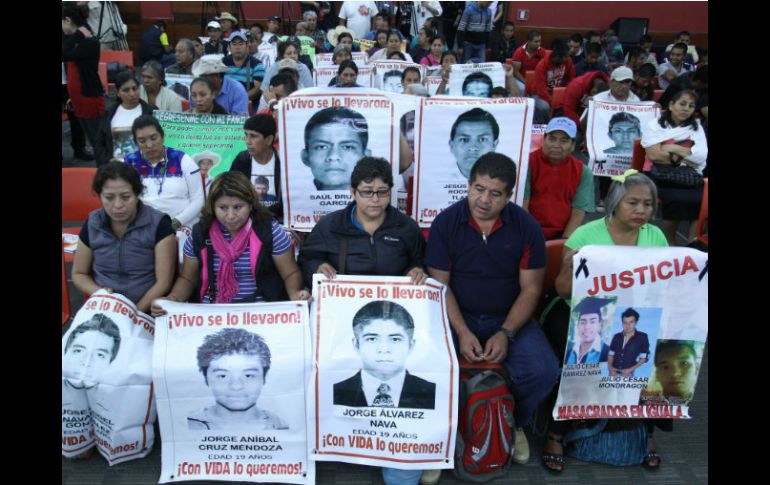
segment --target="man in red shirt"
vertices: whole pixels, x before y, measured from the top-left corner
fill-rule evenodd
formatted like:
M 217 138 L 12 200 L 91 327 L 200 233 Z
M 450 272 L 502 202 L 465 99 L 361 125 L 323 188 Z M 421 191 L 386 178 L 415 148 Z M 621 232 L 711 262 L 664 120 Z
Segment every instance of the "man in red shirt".
M 592 71 L 580 76 L 576 77 L 567 87 L 564 95 L 555 108 L 557 112 L 561 109 L 561 115 L 570 118 L 576 123 L 580 123 L 580 116 L 587 106 L 588 98 L 608 89 L 609 89 L 609 76 L 601 71 Z
M 543 231 L 546 240 L 568 238 L 582 223 L 586 212 L 595 212 L 593 176 L 591 170 L 579 160 L 571 155 L 575 147 L 575 138 L 577 134 L 577 126 L 575 122 L 565 117 L 554 117 L 548 124 L 542 148 L 530 154 L 529 166 L 525 188 L 523 207 L 537 220 Z
M 544 58 L 547 51 L 541 47 L 542 38 L 539 31 L 534 30 L 527 33 L 527 42 L 515 50 L 512 59 L 512 64 L 514 68 L 514 74 L 522 94 L 525 90 L 525 76 L 528 71 L 534 71 L 538 63 Z
M 553 45 L 553 49 L 539 62 L 535 70 L 534 92 L 535 108 L 535 123 L 546 123 L 550 117 L 551 103 L 551 96 L 554 88 L 566 86 L 575 76 L 575 67 L 569 55 L 569 47 L 562 41 L 556 40 Z

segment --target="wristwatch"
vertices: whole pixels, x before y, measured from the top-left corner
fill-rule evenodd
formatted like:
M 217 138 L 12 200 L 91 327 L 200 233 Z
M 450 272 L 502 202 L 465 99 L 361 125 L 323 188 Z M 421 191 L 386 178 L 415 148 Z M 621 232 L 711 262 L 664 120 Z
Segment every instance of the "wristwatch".
M 515 339 L 515 332 L 511 330 L 504 328 L 500 328 L 499 332 L 500 332 L 504 333 L 510 342 L 513 342 Z

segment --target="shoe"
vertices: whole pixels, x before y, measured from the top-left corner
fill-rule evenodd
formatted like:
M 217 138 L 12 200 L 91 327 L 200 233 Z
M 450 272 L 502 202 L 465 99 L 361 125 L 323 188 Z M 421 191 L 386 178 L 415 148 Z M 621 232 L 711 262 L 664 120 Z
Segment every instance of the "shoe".
M 94 159 L 93 155 L 90 154 L 83 150 L 78 150 L 74 152 L 74 158 L 81 160 L 88 161 L 93 161 Z
M 434 469 L 432 470 L 424 470 L 421 477 L 420 482 L 421 485 L 435 485 L 439 483 L 441 478 L 441 474 L 442 470 L 440 469 Z
M 525 434 L 522 428 L 518 428 L 517 427 L 513 452 L 511 456 L 514 462 L 520 464 L 525 464 L 528 462 L 530 455 L 529 445 Z
M 565 464 L 565 460 L 563 454 L 548 453 L 544 451 L 541 456 L 541 461 L 545 469 L 554 474 L 559 474 L 563 471 Z M 556 439 L 552 433 L 548 433 L 546 436 L 546 440 L 556 442 L 563 446 L 563 438 Z M 553 465 L 559 466 L 557 468 L 551 467 Z
M 644 467 L 650 470 L 654 470 L 659 468 L 661 463 L 661 458 L 654 449 L 650 450 L 648 452 L 644 458 L 642 463 Z M 652 435 L 648 435 L 648 440 L 652 440 Z M 655 448 L 654 444 L 648 444 L 650 447 Z

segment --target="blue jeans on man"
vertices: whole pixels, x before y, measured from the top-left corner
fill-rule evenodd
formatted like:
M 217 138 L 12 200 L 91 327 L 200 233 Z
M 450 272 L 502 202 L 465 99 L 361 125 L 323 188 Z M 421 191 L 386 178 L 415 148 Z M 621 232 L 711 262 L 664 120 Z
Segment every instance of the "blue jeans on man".
M 475 44 L 464 41 L 462 48 L 463 48 L 462 63 L 466 63 L 471 60 L 476 63 L 481 63 L 486 62 L 486 43 Z

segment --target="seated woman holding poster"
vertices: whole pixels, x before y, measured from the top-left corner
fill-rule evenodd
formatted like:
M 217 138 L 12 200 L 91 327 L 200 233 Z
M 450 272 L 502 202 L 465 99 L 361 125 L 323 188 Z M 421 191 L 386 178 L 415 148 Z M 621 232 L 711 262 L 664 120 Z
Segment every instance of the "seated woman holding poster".
M 399 276 L 408 275 L 416 285 L 424 284 L 428 277 L 423 268 L 425 240 L 416 222 L 390 205 L 393 178 L 390 164 L 384 158 L 364 157 L 356 165 L 351 175 L 350 190 L 353 200 L 347 208 L 330 213 L 321 219 L 312 230 L 301 249 L 299 259 L 307 286 L 311 288 L 313 273 L 321 273 L 328 278 L 335 278 L 337 274 Z M 418 485 L 422 471 L 383 468 L 383 479 L 386 485 Z
M 657 208 L 657 190 L 655 184 L 646 176 L 632 169 L 619 176 L 614 176 L 606 202 L 606 217 L 579 226 L 565 243 L 561 269 L 555 283 L 559 296 L 565 300 L 566 305 L 560 304 L 559 310 L 548 312 L 543 328 L 559 358 L 563 358 L 568 350 L 566 340 L 570 317 L 570 300 L 572 293 L 573 256 L 584 246 L 591 244 L 597 245 L 658 246 L 669 246 L 661 230 L 649 222 Z M 550 472 L 562 472 L 564 465 L 562 441 L 575 421 L 555 421 L 550 417 L 542 459 L 543 464 Z M 609 426 L 619 430 L 628 430 L 646 424 L 648 452 L 642 463 L 649 468 L 657 468 L 661 461 L 656 452 L 652 436 L 655 425 L 666 431 L 672 430 L 671 420 L 650 420 L 612 419 Z M 585 313 L 600 315 L 596 310 L 608 301 L 598 301 L 591 305 L 594 311 L 581 311 L 581 315 Z M 613 450 L 597 450 L 596 454 L 611 455 Z M 554 391 L 549 409 L 553 409 L 558 385 Z
M 681 220 L 690 221 L 688 238 L 689 242 L 696 237 L 697 221 L 703 193 L 703 183 L 689 188 L 657 178 L 653 165 L 665 168 L 676 167 L 680 170 L 693 170 L 696 178 L 701 177 L 707 161 L 708 150 L 706 137 L 702 126 L 696 118 L 697 94 L 694 90 L 682 90 L 674 95 L 659 120 L 653 120 L 645 127 L 640 144 L 645 148 L 648 160 L 645 162 L 644 171 L 651 171 L 651 175 L 659 186 L 660 195 L 663 202 L 663 230 L 670 245 L 676 245 L 676 230 Z
M 131 70 L 119 73 L 116 80 L 117 102 L 111 106 L 107 108 L 101 121 L 94 147 L 94 154 L 97 167 L 111 160 L 124 162 L 124 157 L 137 149 L 131 135 L 131 127 L 134 120 L 143 115 L 150 115 L 158 107 L 147 103 L 140 98 L 139 84 Z
M 267 209 L 262 206 L 255 190 L 248 177 L 241 173 L 231 171 L 220 174 L 212 183 L 200 221 L 193 227 L 192 236 L 185 241 L 183 268 L 171 291 L 164 299 L 183 302 L 190 300 L 203 303 L 239 303 L 265 301 L 310 300 L 310 294 L 303 288 L 301 272 L 294 259 L 291 240 Z M 160 302 L 152 304 L 152 314 L 157 316 L 165 313 Z
M 197 77 L 192 82 L 190 86 L 192 102 L 196 105 L 190 108 L 188 112 L 194 114 L 215 114 L 226 115 L 230 114 L 215 100 L 215 87 L 209 79 L 201 77 Z
M 176 231 L 182 226 L 191 227 L 198 219 L 204 200 L 200 169 L 190 156 L 181 151 L 165 146 L 165 133 L 158 120 L 150 115 L 143 115 L 135 120 L 131 128 L 134 140 L 139 149 L 125 157 L 125 161 L 139 173 L 145 189 L 141 199 L 144 203 L 172 217 L 172 225 Z
M 72 280 L 76 288 L 88 296 L 101 289 L 121 294 L 136 304 L 139 311 L 149 312 L 152 300 L 165 294 L 173 282 L 175 267 L 176 244 L 170 218 L 166 215 L 141 202 L 139 197 L 144 189 L 139 175 L 131 166 L 121 162 L 112 161 L 102 165 L 97 171 L 91 188 L 100 197 L 103 207 L 90 213 L 80 232 L 77 251 L 75 255 L 72 272 Z M 131 256 L 121 258 L 121 254 Z

